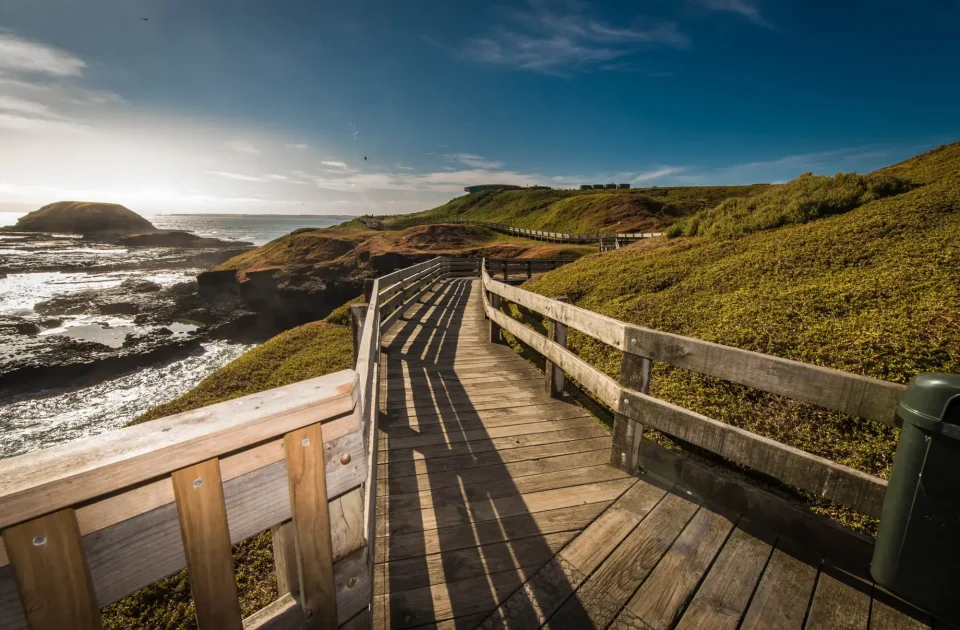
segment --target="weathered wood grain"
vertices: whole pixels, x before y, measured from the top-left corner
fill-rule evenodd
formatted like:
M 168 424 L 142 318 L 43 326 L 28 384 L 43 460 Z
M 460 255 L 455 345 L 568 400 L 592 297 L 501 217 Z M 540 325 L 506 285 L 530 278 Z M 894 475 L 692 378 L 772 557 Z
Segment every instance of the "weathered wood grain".
M 871 600 L 870 596 L 871 585 L 847 573 L 825 564 L 820 573 L 804 629 L 815 630 L 841 628 L 852 630 L 867 630 Z
M 173 472 L 172 477 L 181 534 L 185 553 L 192 596 L 198 625 L 201 630 L 242 629 L 242 620 L 234 570 L 231 545 L 218 460 L 212 459 Z
M 750 432 L 629 389 L 623 389 L 620 397 L 619 412 L 625 416 L 645 422 L 647 425 L 741 464 L 871 516 L 879 517 L 886 489 L 886 481 Z
M 65 509 L 4 530 L 3 538 L 10 557 L 20 601 L 3 602 L 5 610 L 0 620 L 5 618 L 15 623 L 19 620 L 27 621 L 32 630 L 62 630 L 66 628 L 81 630 L 97 630 L 101 628 L 100 614 L 95 600 L 92 581 L 86 564 L 74 510 Z M 27 619 L 16 615 L 15 606 L 20 603 Z
M 291 432 L 284 436 L 289 484 L 290 503 L 296 540 L 301 602 L 304 612 L 312 626 L 328 628 L 337 626 L 337 605 L 334 578 L 334 562 L 330 513 L 327 501 L 326 478 L 324 467 L 322 426 L 318 423 Z
M 276 572 L 277 589 L 279 596 L 299 591 L 299 580 L 296 562 L 296 551 L 295 536 L 292 524 L 289 520 L 281 525 L 274 526 L 271 531 L 272 535 L 272 543 Z
M 210 458 L 235 451 L 321 419 L 333 418 L 352 412 L 356 374 L 349 370 L 218 404 L 0 461 L 0 528 L 119 490 Z
M 784 630 L 801 630 L 816 582 L 820 561 L 819 556 L 814 552 L 804 549 L 800 544 L 785 538 L 781 537 L 764 571 L 741 625 L 741 630 L 765 630 L 769 628 L 776 628 Z

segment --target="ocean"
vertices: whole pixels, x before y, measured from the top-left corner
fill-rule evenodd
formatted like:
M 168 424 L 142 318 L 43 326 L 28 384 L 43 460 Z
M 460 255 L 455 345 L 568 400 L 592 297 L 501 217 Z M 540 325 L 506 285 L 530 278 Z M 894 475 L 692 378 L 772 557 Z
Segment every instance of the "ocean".
M 142 214 L 159 229 L 180 230 L 189 231 L 201 236 L 249 242 L 260 245 L 285 235 L 299 228 L 316 228 L 329 227 L 349 220 L 355 217 L 339 215 L 284 215 L 198 214 L 152 214 Z M 0 226 L 13 225 L 26 212 L 0 212 Z
M 155 406 L 186 393 L 208 375 L 255 346 L 217 340 L 204 343 L 200 351 L 162 365 L 152 365 L 136 372 L 109 379 L 88 387 L 54 390 L 0 400 L 0 459 L 122 427 L 125 423 Z M 76 263 L 87 261 L 92 265 L 142 259 L 144 252 L 77 242 L 64 249 L 61 236 L 59 244 L 51 240 L 49 252 L 43 246 L 17 249 L 0 239 L 0 260 L 29 260 L 23 273 L 12 273 L 0 278 L 0 319 L 35 315 L 34 305 L 55 297 L 92 288 L 109 289 L 132 277 L 150 280 L 164 287 L 190 280 L 203 269 L 164 269 L 162 260 L 150 270 L 79 271 Z M 344 216 L 184 214 L 160 214 L 146 217 L 160 229 L 185 230 L 202 236 L 264 244 L 299 228 L 332 226 L 350 219 Z M 45 331 L 35 339 L 48 335 L 66 335 L 78 339 L 93 338 L 102 343 L 122 342 L 127 333 L 143 331 L 129 316 L 67 316 L 60 327 Z M 30 271 L 30 265 L 49 265 L 51 258 L 67 256 L 75 266 L 66 272 Z M 13 225 L 24 213 L 0 212 L 0 225 Z M 0 351 L 0 365 L 12 350 L 8 347 Z M 105 339 L 110 332 L 118 339 Z

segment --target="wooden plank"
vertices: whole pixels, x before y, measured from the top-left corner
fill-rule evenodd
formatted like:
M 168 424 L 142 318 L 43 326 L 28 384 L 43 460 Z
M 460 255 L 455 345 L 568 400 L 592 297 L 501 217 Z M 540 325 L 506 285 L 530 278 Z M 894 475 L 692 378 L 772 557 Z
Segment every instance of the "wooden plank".
M 486 312 L 491 320 L 526 344 L 561 368 L 569 377 L 575 380 L 592 393 L 602 402 L 612 408 L 617 409 L 620 387 L 614 380 L 571 352 L 525 326 L 502 312 L 491 309 Z
M 378 628 L 388 627 L 396 629 L 412 627 L 431 622 L 490 611 L 521 585 L 531 572 L 528 567 L 496 573 L 485 576 L 403 591 L 396 591 L 375 597 L 375 610 L 374 626 Z
M 668 493 L 584 583 L 575 596 L 570 598 L 551 618 L 549 626 L 551 630 L 574 630 L 585 627 L 606 627 L 616 618 L 623 606 L 670 548 L 671 545 L 697 511 L 698 504 L 676 493 Z
M 635 616 L 655 630 L 663 630 L 672 626 L 732 529 L 734 524 L 730 516 L 718 513 L 704 507 L 699 510 L 661 561 L 628 603 L 622 617 Z
M 681 618 L 676 630 L 699 628 L 736 630 L 758 582 L 771 555 L 777 535 L 747 520 L 741 520 L 729 539 Z
M 932 623 L 931 616 L 917 609 L 911 605 L 884 591 L 875 585 L 871 607 L 869 626 L 869 630 L 930 630 Z M 938 628 L 945 624 L 937 624 Z
M 188 573 L 198 626 L 202 629 L 242 629 L 242 622 L 236 580 L 233 569 L 233 559 L 218 460 L 212 459 L 174 472 L 172 478 Z
M 499 520 L 474 523 L 472 528 L 453 526 L 402 535 L 394 535 L 379 539 L 377 551 L 377 563 L 390 562 L 433 554 L 471 548 L 479 545 L 507 541 L 514 541 L 557 533 L 579 531 L 586 527 L 608 506 L 605 502 L 586 504 L 503 518 Z
M 429 473 L 413 476 L 400 476 L 390 479 L 389 490 L 390 497 L 406 494 L 459 486 L 462 482 L 465 486 L 486 483 L 505 482 L 531 475 L 550 473 L 555 475 L 561 471 L 604 464 L 609 454 L 603 450 L 589 451 L 500 465 L 495 465 L 458 470 L 457 475 L 438 475 Z
M 480 627 L 485 629 L 500 628 L 536 628 L 542 626 L 568 598 L 594 571 L 635 527 L 658 503 L 666 493 L 666 488 L 640 482 L 635 484 L 581 534 L 487 618 Z
M 590 419 L 594 418 L 586 410 L 571 405 L 568 409 L 564 409 L 562 413 L 548 414 L 521 414 L 474 420 L 470 420 L 440 416 L 423 418 L 428 421 L 421 424 L 419 418 L 407 424 L 398 424 L 388 428 L 388 433 L 399 437 L 414 434 L 427 435 L 451 433 L 455 434 L 462 431 L 505 428 L 510 426 L 541 423 L 545 421 L 572 419 Z
M 406 437 L 391 437 L 389 445 L 382 445 L 382 450 L 393 450 L 440 445 L 449 445 L 467 442 L 472 444 L 491 439 L 528 435 L 553 431 L 558 431 L 596 426 L 596 421 L 591 418 L 582 416 L 578 418 L 559 419 L 551 421 L 517 424 L 497 427 L 463 430 L 458 431 L 452 430 L 447 433 L 431 433 Z
M 426 394 L 411 401 L 400 399 L 388 402 L 387 407 L 389 414 L 395 411 L 414 410 L 427 408 L 440 410 L 483 405 L 500 402 L 505 406 L 510 406 L 514 404 L 529 404 L 533 402 L 544 402 L 541 392 L 534 396 L 531 392 L 519 391 L 505 391 L 499 394 L 494 392 L 484 393 L 475 393 L 470 395 L 458 394 L 441 394 L 435 398 L 433 394 Z
M 906 386 L 900 384 L 713 343 L 631 325 L 625 325 L 623 350 L 673 365 L 769 392 L 893 426 L 897 404 Z
M 410 510 L 421 510 L 448 506 L 467 505 L 477 500 L 490 499 L 526 493 L 570 487 L 628 477 L 626 474 L 605 464 L 597 466 L 568 470 L 561 475 L 551 472 L 526 476 L 513 479 L 486 481 L 475 483 L 462 482 L 456 486 L 451 486 L 444 488 L 430 488 L 418 493 L 402 495 L 390 495 L 387 504 L 391 515 Z
M 0 461 L 0 528 L 116 491 L 213 457 L 235 451 L 321 419 L 334 418 L 350 412 L 353 407 L 353 391 L 357 376 L 352 370 L 337 373 L 91 437 Z M 356 429 L 348 418 L 329 438 L 333 438 Z
M 589 412 L 583 408 L 568 402 L 553 401 L 548 403 L 539 403 L 517 407 L 482 409 L 458 413 L 454 415 L 444 414 L 437 411 L 412 414 L 406 414 L 404 418 L 390 417 L 391 422 L 385 426 L 385 430 L 394 430 L 401 427 L 415 430 L 430 424 L 464 426 L 460 423 L 477 422 L 487 426 L 499 426 L 505 424 L 512 424 L 512 419 L 522 419 L 516 424 L 521 424 L 530 419 L 537 421 L 578 417 L 585 417 Z
M 722 345 L 633 325 L 498 282 L 484 272 L 483 285 L 485 290 L 581 331 L 619 350 L 799 400 L 890 425 L 894 424 L 896 405 L 906 386 L 899 384 Z
M 769 628 L 776 628 L 786 630 L 801 630 L 817 578 L 819 563 L 819 557 L 789 539 L 781 537 L 766 567 L 741 625 L 742 630 L 765 630 Z
M 546 382 L 545 388 L 548 396 L 554 397 L 558 397 L 562 396 L 564 385 L 564 374 L 561 368 L 555 365 L 547 359 L 544 371 Z M 562 347 L 566 348 L 567 344 L 567 328 L 566 324 L 549 319 L 547 326 L 547 338 Z M 566 301 L 566 298 L 561 298 L 557 301 Z
M 869 565 L 873 552 L 873 539 L 848 529 L 825 517 L 812 513 L 803 506 L 787 500 L 737 478 L 718 467 L 696 462 L 692 458 L 671 451 L 645 440 L 641 445 L 641 456 L 647 472 L 670 480 L 727 508 L 794 540 L 800 540 L 846 567 L 856 570 Z
M 456 550 L 445 550 L 441 553 L 401 560 L 393 560 L 385 565 L 385 570 L 378 575 L 374 593 L 381 594 L 455 581 L 525 567 L 538 567 L 546 563 L 565 545 L 577 535 L 577 531 L 569 531 L 487 544 Z
M 634 484 L 634 479 L 627 478 L 555 490 L 550 490 L 471 503 L 469 514 L 455 506 L 426 510 L 418 513 L 404 512 L 381 519 L 378 525 L 378 536 L 402 534 L 448 526 L 500 519 L 509 516 L 532 513 L 583 504 L 612 501 Z
M 384 463 L 380 466 L 379 473 L 382 477 L 394 478 L 404 476 L 431 473 L 436 475 L 444 472 L 461 470 L 473 467 L 494 466 L 565 454 L 570 454 L 601 449 L 609 449 L 610 441 L 609 435 L 603 437 L 557 442 L 505 450 L 500 452 L 492 451 L 430 460 L 428 465 L 426 460 L 402 461 L 395 461 L 391 464 Z
M 271 531 L 276 574 L 278 595 L 282 595 L 299 591 L 299 581 L 296 560 L 296 545 L 292 522 L 288 522 L 274 526 Z
M 26 619 L 32 630 L 59 630 L 69 628 L 81 630 L 99 630 L 101 626 L 99 609 L 96 605 L 91 577 L 86 564 L 74 511 L 66 509 L 5 529 L 2 534 L 11 562 L 19 595 L 19 603 L 26 614 Z
M 460 455 L 493 451 L 503 452 L 524 446 L 543 445 L 559 442 L 601 437 L 607 437 L 607 432 L 595 423 L 580 428 L 539 433 L 528 435 L 495 438 L 472 443 L 460 443 L 449 445 L 437 445 L 421 447 L 417 449 L 408 449 L 381 451 L 388 464 L 401 461 L 414 461 L 424 459 L 435 460 Z
M 615 411 L 614 418 L 613 444 L 611 450 L 610 464 L 632 474 L 637 474 L 640 467 L 640 459 L 639 452 L 642 439 L 643 423 L 623 415 Z M 623 386 L 646 394 L 649 390 L 652 362 L 648 359 L 623 352 L 621 362 L 619 383 Z
M 825 565 L 821 571 L 810 607 L 805 628 L 810 630 L 842 628 L 852 630 L 867 628 L 871 601 L 870 594 L 871 586 L 859 579 L 830 565 Z
M 327 501 L 326 476 L 324 471 L 323 436 L 320 423 L 289 432 L 284 438 L 288 472 L 290 503 L 296 537 L 298 568 L 300 579 L 300 592 L 304 614 L 317 627 L 335 627 L 337 623 L 337 609 L 330 515 Z
M 628 389 L 622 389 L 618 412 L 673 436 L 788 483 L 854 509 L 870 516 L 879 517 L 886 489 L 886 481 L 739 428 L 726 424 L 666 402 Z

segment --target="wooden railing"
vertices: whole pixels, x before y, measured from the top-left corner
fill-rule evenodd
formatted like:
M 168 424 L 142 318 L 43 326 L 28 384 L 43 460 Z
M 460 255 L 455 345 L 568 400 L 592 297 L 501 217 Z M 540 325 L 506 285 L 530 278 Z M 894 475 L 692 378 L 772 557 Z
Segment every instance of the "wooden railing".
M 484 307 L 491 324 L 491 338 L 497 337 L 501 328 L 548 359 L 548 370 L 561 369 L 616 414 L 611 463 L 634 474 L 643 464 L 640 457 L 642 429 L 647 426 L 866 515 L 879 518 L 886 487 L 884 480 L 649 396 L 651 363 L 657 361 L 893 426 L 897 401 L 906 386 L 636 326 L 494 280 L 483 270 Z M 566 348 L 566 327 L 573 328 L 624 353 L 618 381 L 592 366 Z M 499 310 L 501 300 L 507 300 L 548 318 L 552 338 L 545 337 Z
M 436 258 L 373 280 L 364 312 L 355 368 L 0 461 L 0 629 L 99 629 L 101 608 L 187 567 L 199 628 L 336 627 L 368 609 L 372 598 L 375 525 L 380 336 L 438 278 L 478 264 Z M 272 528 L 280 600 L 242 621 L 230 546 Z
M 500 275 L 505 283 L 512 277 L 519 275 L 520 279 L 530 279 L 534 273 L 542 273 L 553 270 L 575 261 L 575 259 L 500 259 L 488 258 L 483 261 L 488 274 Z
M 529 238 L 535 240 L 560 243 L 575 244 L 585 244 L 602 243 L 606 239 L 616 239 L 618 243 L 625 244 L 645 239 L 662 236 L 662 232 L 644 233 L 627 233 L 617 234 L 611 233 L 577 234 L 569 232 L 562 233 L 516 227 L 504 224 L 456 219 L 453 223 L 479 225 L 501 233 Z M 606 251 L 601 245 L 601 251 Z

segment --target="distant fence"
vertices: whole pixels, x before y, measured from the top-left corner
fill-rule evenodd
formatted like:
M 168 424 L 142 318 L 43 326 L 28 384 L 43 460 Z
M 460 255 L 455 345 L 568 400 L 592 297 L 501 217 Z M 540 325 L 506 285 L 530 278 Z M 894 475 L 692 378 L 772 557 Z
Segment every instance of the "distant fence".
M 663 232 L 648 233 L 596 234 L 577 234 L 569 232 L 562 233 L 515 227 L 504 224 L 456 219 L 453 223 L 478 225 L 501 233 L 549 242 L 573 244 L 598 244 L 601 252 L 608 251 L 645 239 L 662 236 Z

